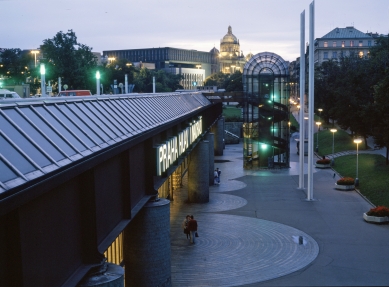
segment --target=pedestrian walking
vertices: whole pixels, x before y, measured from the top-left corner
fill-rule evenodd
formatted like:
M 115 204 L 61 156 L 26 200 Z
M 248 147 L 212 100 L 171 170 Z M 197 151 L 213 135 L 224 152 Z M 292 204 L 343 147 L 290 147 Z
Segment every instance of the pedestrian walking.
M 218 167 L 216 170 L 218 175 L 218 178 L 217 179 L 219 184 L 220 184 L 220 180 L 221 170 L 220 171 Z
M 186 235 L 187 240 L 190 236 L 190 233 L 188 227 L 188 223 L 190 219 L 190 215 L 187 215 L 182 224 L 182 229 L 183 227 L 184 234 L 186 234 Z
M 214 174 L 214 184 L 219 184 L 218 179 L 218 174 L 217 169 L 215 169 Z
M 190 242 L 191 244 L 195 244 L 195 237 L 197 232 L 197 228 L 198 228 L 197 222 L 194 218 L 192 214 L 188 223 L 188 228 L 190 232 Z

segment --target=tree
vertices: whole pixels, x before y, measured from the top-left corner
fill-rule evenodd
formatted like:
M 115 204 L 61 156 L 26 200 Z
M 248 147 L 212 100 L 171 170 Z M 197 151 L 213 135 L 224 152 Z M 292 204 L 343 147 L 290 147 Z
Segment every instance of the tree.
M 219 73 L 215 73 L 206 78 L 204 82 L 204 86 L 216 86 L 219 88 L 224 88 L 224 84 L 229 75 L 221 72 L 217 72 Z
M 17 48 L 16 49 L 10 48 L 12 49 L 6 49 L 2 52 L 1 56 L 2 62 L 1 73 L 8 78 L 4 85 L 10 85 L 21 84 L 25 82 L 28 75 L 28 65 L 29 61 L 27 57 L 22 53 L 21 49 Z
M 67 84 L 70 89 L 90 89 L 94 87 L 95 80 L 94 77 L 96 69 L 96 58 L 91 51 L 92 48 L 78 42 L 75 32 L 69 29 L 67 33 L 59 32 L 51 39 L 44 40 L 41 47 L 44 57 L 43 61 L 46 65 L 47 72 L 46 75 L 46 81 L 51 80 L 56 83 L 59 76 L 63 78 L 62 84 Z
M 228 92 L 237 91 L 243 91 L 242 73 L 240 71 L 236 71 L 232 74 L 225 80 L 223 88 Z

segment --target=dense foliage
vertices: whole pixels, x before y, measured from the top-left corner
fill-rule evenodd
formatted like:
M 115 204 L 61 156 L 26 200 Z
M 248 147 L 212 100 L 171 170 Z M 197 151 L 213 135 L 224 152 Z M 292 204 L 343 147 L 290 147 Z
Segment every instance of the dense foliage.
M 232 74 L 225 74 L 221 72 L 215 73 L 211 75 L 205 79 L 204 86 L 217 86 L 219 90 L 220 89 L 224 89 L 228 92 L 237 91 L 243 91 L 242 74 L 240 71 L 236 71 Z

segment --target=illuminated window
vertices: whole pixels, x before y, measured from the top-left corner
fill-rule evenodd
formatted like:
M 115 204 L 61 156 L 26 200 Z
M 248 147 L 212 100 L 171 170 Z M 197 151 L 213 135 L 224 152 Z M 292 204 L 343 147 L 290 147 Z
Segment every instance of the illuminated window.
M 354 45 L 354 41 L 350 41 L 350 47 L 353 47 Z
M 336 41 L 334 41 L 333 40 L 332 47 L 336 47 Z
M 342 40 L 341 47 L 345 47 L 345 41 L 343 41 Z
M 364 55 L 363 51 L 360 51 L 358 55 L 359 55 L 359 56 L 361 59 Z
M 363 41 L 359 41 L 359 45 L 357 46 L 362 47 L 363 45 Z
M 324 47 L 328 47 L 328 42 L 326 40 L 324 43 Z

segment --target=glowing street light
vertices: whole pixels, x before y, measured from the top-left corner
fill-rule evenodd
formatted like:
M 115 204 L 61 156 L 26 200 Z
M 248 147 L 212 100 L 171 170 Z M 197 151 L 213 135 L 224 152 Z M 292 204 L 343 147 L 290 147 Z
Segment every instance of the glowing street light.
M 32 50 L 31 53 L 34 54 L 35 63 L 35 67 L 36 67 L 37 59 L 36 60 L 36 55 L 40 53 L 40 51 L 36 50 Z
M 355 186 L 359 186 L 358 171 L 358 145 L 363 141 L 360 139 L 354 139 L 354 143 L 358 144 L 357 145 L 357 150 L 356 157 L 357 155 L 356 167 L 356 171 Z
M 45 66 L 42 62 L 40 65 L 41 81 L 41 96 L 44 97 L 46 96 L 45 85 Z
M 324 110 L 320 108 L 318 110 L 319 112 L 319 116 L 321 120 L 321 112 Z
M 334 166 L 335 165 L 334 158 L 334 135 L 336 131 L 337 133 L 337 129 L 330 129 L 330 130 L 333 134 L 333 138 L 332 153 L 331 166 Z
M 96 71 L 96 94 L 99 95 L 100 95 L 100 72 L 98 71 Z
M 318 125 L 317 137 L 317 141 L 316 152 L 318 152 L 319 146 L 319 134 L 321 122 L 316 122 L 317 127 Z
M 114 57 L 108 57 L 108 61 L 110 61 L 110 63 L 111 63 L 117 59 Z

